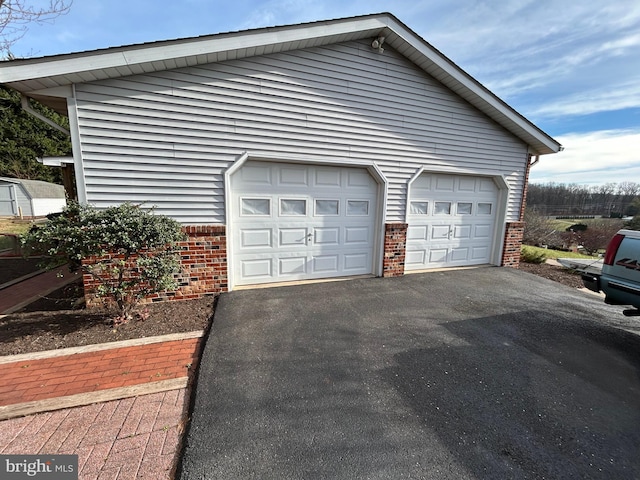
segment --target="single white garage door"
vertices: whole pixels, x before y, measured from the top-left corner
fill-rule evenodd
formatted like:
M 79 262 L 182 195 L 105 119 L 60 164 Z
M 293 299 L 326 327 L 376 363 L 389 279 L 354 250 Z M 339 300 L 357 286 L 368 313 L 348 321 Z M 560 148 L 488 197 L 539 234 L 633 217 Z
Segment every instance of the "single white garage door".
M 376 229 L 376 210 L 377 184 L 366 169 L 249 161 L 231 176 L 231 202 L 232 264 L 235 285 L 245 285 L 366 274 L 372 273 L 374 268 L 374 249 Z
M 476 265 L 490 263 L 494 242 L 494 234 L 499 195 L 499 191 L 492 178 L 471 176 L 423 173 L 411 184 L 409 196 L 407 247 L 405 262 L 405 270 L 416 270 L 446 267 Z

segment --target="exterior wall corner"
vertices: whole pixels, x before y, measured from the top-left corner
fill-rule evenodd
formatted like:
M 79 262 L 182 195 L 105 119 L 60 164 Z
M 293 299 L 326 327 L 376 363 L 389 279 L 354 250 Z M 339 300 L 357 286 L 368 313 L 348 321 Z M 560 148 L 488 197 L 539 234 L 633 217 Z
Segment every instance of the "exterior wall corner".
M 506 225 L 502 257 L 501 262 L 501 266 L 516 268 L 518 268 L 520 261 L 521 248 L 524 231 L 524 221 L 518 221 L 516 222 L 508 222 Z

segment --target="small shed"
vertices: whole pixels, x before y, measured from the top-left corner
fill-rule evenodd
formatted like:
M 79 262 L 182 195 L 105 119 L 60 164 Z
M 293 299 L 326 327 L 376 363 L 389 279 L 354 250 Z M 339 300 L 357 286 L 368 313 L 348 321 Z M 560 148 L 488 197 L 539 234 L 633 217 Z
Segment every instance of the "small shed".
M 60 185 L 38 180 L 30 180 L 4 177 L 0 177 L 0 216 L 13 216 L 38 217 L 62 211 L 66 203 L 64 187 Z

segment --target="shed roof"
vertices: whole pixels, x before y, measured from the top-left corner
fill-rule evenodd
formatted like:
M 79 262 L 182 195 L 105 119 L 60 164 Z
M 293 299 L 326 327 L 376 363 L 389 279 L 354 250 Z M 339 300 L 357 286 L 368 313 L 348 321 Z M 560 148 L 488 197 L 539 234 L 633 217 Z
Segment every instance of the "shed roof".
M 368 38 L 385 37 L 384 46 L 391 47 L 529 145 L 535 154 L 552 154 L 562 149 L 560 144 L 495 95 L 430 44 L 388 12 L 355 17 L 249 30 L 123 46 L 76 53 L 0 62 L 0 82 L 5 84 L 62 112 L 66 113 L 66 98 L 72 96 L 72 84 L 160 71 L 314 47 Z
M 22 185 L 22 186 L 31 199 L 63 198 L 65 198 L 65 192 L 64 187 L 60 185 L 38 180 L 18 179 L 16 178 L 0 177 L 0 182 L 7 182 Z

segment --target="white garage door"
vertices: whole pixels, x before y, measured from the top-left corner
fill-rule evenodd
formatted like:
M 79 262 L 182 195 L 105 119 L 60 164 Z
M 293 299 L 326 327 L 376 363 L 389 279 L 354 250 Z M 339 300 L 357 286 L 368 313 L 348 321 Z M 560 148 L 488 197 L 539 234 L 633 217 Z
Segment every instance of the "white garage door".
M 373 273 L 376 217 L 376 200 L 377 184 L 366 169 L 289 164 L 249 161 L 231 176 L 231 192 L 232 266 L 235 285 L 243 285 L 366 274 Z
M 425 173 L 419 176 L 410 186 L 408 220 L 407 245 L 405 269 L 409 270 L 485 264 L 491 262 L 499 190 L 492 179 L 483 177 L 463 176 Z

